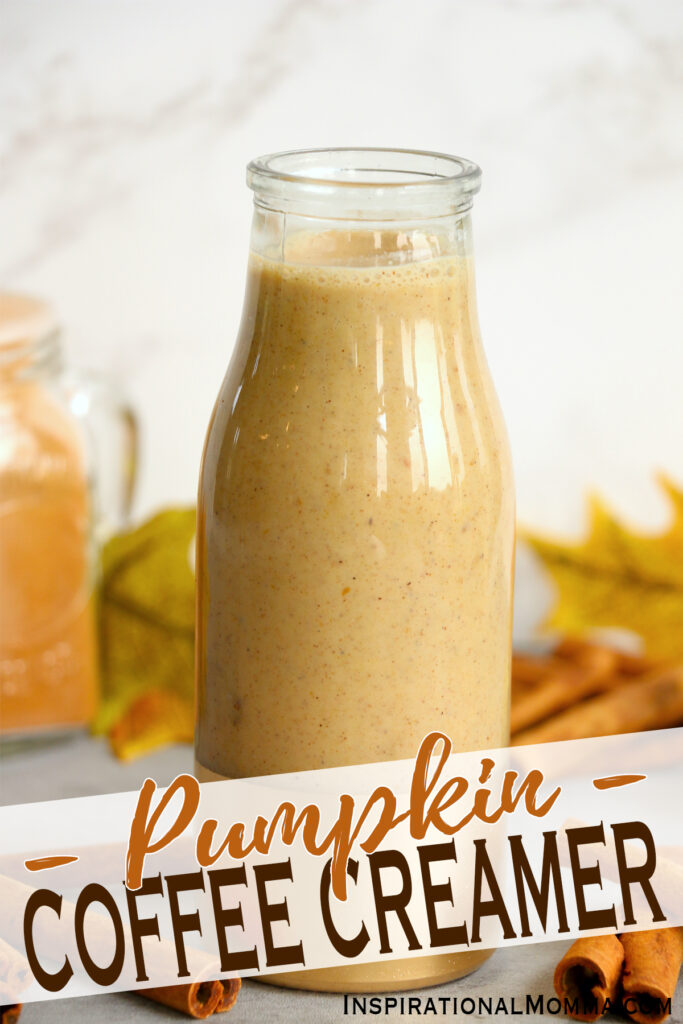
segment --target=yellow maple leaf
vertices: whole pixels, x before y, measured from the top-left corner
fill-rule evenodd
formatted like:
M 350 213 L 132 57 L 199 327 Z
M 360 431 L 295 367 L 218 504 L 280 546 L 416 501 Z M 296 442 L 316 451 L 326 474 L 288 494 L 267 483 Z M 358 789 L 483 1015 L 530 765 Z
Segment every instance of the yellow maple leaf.
M 545 625 L 572 635 L 598 628 L 615 628 L 629 630 L 642 637 L 646 652 L 664 658 L 683 658 L 683 492 L 667 479 L 660 477 L 660 484 L 667 494 L 673 509 L 673 517 L 669 528 L 661 534 L 644 533 L 626 527 L 597 496 L 591 499 L 589 529 L 586 539 L 577 543 L 564 543 L 524 531 L 520 534 L 538 555 L 557 586 L 557 601 Z
M 192 702 L 168 690 L 150 690 L 132 701 L 124 713 L 109 730 L 108 737 L 113 751 L 121 760 L 131 760 L 155 749 L 169 744 L 193 741 L 194 719 Z
M 108 734 L 114 751 L 127 759 L 167 743 L 192 740 L 194 679 L 194 574 L 190 557 L 195 528 L 195 508 L 172 508 L 159 513 L 138 527 L 109 539 L 103 550 L 99 600 L 99 623 L 102 685 L 102 698 L 94 729 Z

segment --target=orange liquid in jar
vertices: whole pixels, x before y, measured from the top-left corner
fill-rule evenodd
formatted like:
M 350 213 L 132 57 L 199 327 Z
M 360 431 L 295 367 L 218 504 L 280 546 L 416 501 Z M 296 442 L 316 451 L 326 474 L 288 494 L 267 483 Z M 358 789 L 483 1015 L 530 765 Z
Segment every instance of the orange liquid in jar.
M 0 733 L 17 735 L 82 725 L 91 721 L 96 705 L 96 655 L 90 543 L 90 501 L 83 445 L 76 425 L 51 392 L 28 323 L 43 309 L 42 304 L 19 296 L 0 296 Z M 25 322 L 28 330 L 8 343 L 9 326 Z

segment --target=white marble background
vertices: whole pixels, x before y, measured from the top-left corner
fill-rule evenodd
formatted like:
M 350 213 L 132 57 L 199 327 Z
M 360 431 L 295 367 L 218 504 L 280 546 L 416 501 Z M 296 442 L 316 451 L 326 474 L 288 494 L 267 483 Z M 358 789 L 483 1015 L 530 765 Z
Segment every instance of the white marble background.
M 71 361 L 118 374 L 139 406 L 145 434 L 138 514 L 167 502 L 193 500 L 204 428 L 232 346 L 241 304 L 250 211 L 243 166 L 253 154 L 292 147 L 342 144 L 428 147 L 470 156 L 484 167 L 484 188 L 475 205 L 480 311 L 488 353 L 508 422 L 515 456 L 520 517 L 526 523 L 565 531 L 582 527 L 585 490 L 597 486 L 633 518 L 656 527 L 667 515 L 652 478 L 659 467 L 683 482 L 683 286 L 683 4 L 676 0 L 118 0 L 0 0 L 0 126 L 2 134 L 0 205 L 0 277 L 2 283 L 51 297 L 62 313 Z

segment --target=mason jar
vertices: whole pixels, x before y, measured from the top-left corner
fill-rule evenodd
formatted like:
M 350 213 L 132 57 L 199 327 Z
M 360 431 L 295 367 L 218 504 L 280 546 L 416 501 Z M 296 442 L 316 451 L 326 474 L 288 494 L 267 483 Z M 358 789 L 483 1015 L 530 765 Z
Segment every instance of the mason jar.
M 137 431 L 134 415 L 105 378 L 66 370 L 63 361 L 59 323 L 53 309 L 43 300 L 22 294 L 0 293 L 0 736 L 15 739 L 62 732 L 87 726 L 95 713 L 98 691 L 97 652 L 94 596 L 98 542 L 126 518 L 133 488 Z

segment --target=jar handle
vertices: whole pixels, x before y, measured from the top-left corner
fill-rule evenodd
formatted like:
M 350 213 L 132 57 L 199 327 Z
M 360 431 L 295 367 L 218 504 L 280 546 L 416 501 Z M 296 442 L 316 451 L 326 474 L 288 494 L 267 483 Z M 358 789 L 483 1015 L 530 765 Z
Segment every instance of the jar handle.
M 68 370 L 62 378 L 67 400 L 72 413 L 82 425 L 90 455 L 90 475 L 95 507 L 95 533 L 98 543 L 104 541 L 110 534 L 123 527 L 130 516 L 138 473 L 139 441 L 139 423 L 134 409 L 116 382 L 107 375 L 90 371 Z

